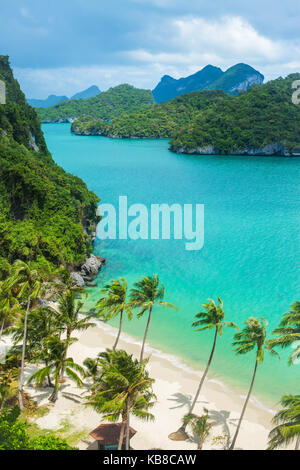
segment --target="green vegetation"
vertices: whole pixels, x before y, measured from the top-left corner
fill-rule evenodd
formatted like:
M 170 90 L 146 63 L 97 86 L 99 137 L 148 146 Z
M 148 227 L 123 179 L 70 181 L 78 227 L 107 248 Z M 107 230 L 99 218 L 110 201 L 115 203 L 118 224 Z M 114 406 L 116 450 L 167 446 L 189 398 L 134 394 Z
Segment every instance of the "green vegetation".
M 200 149 L 209 146 L 214 146 L 213 153 L 229 154 L 234 153 L 251 153 L 251 149 L 260 149 L 269 144 L 281 144 L 281 148 L 275 149 L 273 153 L 284 154 L 284 147 L 289 154 L 300 149 L 300 107 L 293 104 L 292 99 L 292 84 L 294 80 L 300 79 L 300 74 L 293 74 L 285 79 L 280 78 L 261 86 L 255 85 L 247 92 L 215 104 L 198 114 L 189 127 L 181 128 L 171 142 L 171 149 L 174 151 L 202 153 Z
M 68 444 L 66 440 L 55 436 L 46 434 L 31 438 L 28 431 L 30 427 L 26 422 L 22 422 L 19 418 L 20 411 L 17 406 L 11 409 L 3 411 L 0 416 L 0 450 L 76 450 Z
M 134 284 L 134 288 L 131 289 L 130 298 L 130 302 L 132 307 L 140 310 L 136 317 L 141 318 L 144 314 L 144 313 L 148 312 L 148 318 L 144 336 L 141 350 L 140 359 L 141 363 L 143 360 L 144 350 L 148 332 L 153 309 L 157 305 L 163 307 L 172 308 L 177 310 L 177 307 L 172 304 L 168 302 L 164 301 L 165 289 L 164 285 L 160 284 L 159 278 L 157 274 L 153 276 L 147 276 L 143 277 L 140 281 Z
M 129 321 L 132 319 L 132 309 L 130 304 L 127 300 L 127 294 L 128 290 L 127 285 L 125 278 L 121 278 L 120 280 L 113 280 L 102 289 L 102 296 L 96 305 L 96 307 L 99 317 L 107 321 L 120 315 L 120 320 L 118 333 L 113 348 L 114 351 L 117 346 L 120 336 L 122 328 L 124 310 L 126 314 Z
M 81 119 L 73 123 L 72 128 L 73 132 L 86 135 L 90 134 L 124 138 L 138 137 L 143 138 L 172 138 L 170 149 L 175 152 L 184 153 L 243 154 L 262 154 L 265 146 L 270 145 L 274 146 L 264 151 L 268 154 L 288 155 L 294 153 L 300 153 L 300 107 L 292 104 L 292 81 L 300 79 L 300 74 L 293 74 L 284 79 L 280 78 L 260 86 L 256 84 L 248 91 L 237 96 L 231 96 L 220 91 L 205 91 L 190 93 L 176 98 L 166 103 L 158 104 L 150 108 L 116 118 L 110 124 L 99 120 Z
M 92 120 L 87 117 L 76 120 L 72 125 L 72 131 L 78 134 L 83 134 L 101 135 L 124 138 L 138 137 L 143 138 L 168 138 L 175 135 L 177 129 L 181 128 L 189 124 L 194 117 L 202 110 L 210 106 L 214 103 L 231 98 L 220 91 L 204 92 L 193 92 L 178 97 L 166 103 L 158 104 L 132 114 L 127 114 L 113 120 L 110 124 L 100 120 Z
M 124 439 L 125 437 L 125 448 L 129 451 L 129 434 L 130 416 L 131 414 L 142 420 L 154 420 L 154 416 L 148 411 L 155 404 L 156 398 L 152 390 L 154 380 L 150 378 L 146 368 L 148 360 L 140 361 L 134 358 L 125 351 L 121 350 L 106 350 L 106 352 L 99 355 L 101 368 L 101 373 L 96 387 L 89 399 L 88 404 L 94 408 L 98 412 L 103 413 L 103 419 L 112 422 L 116 422 L 121 418 L 122 425 L 121 428 L 118 449 L 122 449 Z
M 7 262 L 11 264 L 17 259 L 28 261 L 34 261 L 38 264 L 43 263 L 45 259 L 57 266 L 79 265 L 91 251 L 90 235 L 99 219 L 96 215 L 98 197 L 89 191 L 83 181 L 67 173 L 54 163 L 47 149 L 37 116 L 33 108 L 26 104 L 25 98 L 12 74 L 7 56 L 0 56 L 0 77 L 6 82 L 7 96 L 7 103 L 0 106 L 0 259 L 1 263 L 0 271 Z
M 63 101 L 49 108 L 37 108 L 36 110 L 41 121 L 44 122 L 55 122 L 60 120 L 64 121 L 76 117 L 76 118 L 88 116 L 92 119 L 102 119 L 110 122 L 113 118 L 118 117 L 125 113 L 132 113 L 144 108 L 151 106 L 154 102 L 152 94 L 150 90 L 139 89 L 127 84 L 123 84 L 112 88 L 94 97 L 86 99 L 71 100 Z

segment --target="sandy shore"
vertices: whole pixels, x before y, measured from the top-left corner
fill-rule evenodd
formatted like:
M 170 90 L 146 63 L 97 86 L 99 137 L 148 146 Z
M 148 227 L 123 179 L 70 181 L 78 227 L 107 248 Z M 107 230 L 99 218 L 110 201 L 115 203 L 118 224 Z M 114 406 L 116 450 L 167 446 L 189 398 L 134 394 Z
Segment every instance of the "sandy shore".
M 197 445 L 194 440 L 175 442 L 168 439 L 170 433 L 177 430 L 181 423 L 181 419 L 188 409 L 188 405 L 197 388 L 202 371 L 194 371 L 189 368 L 185 368 L 173 359 L 147 348 L 146 353 L 150 357 L 149 366 L 150 376 L 155 379 L 154 390 L 158 399 L 153 411 L 155 418 L 154 422 L 141 422 L 132 416 L 131 425 L 138 431 L 130 443 L 134 449 L 195 449 Z M 78 433 L 81 439 L 78 445 L 80 449 L 96 449 L 95 443 L 89 436 L 89 432 L 99 425 L 102 417 L 92 409 L 84 405 L 86 389 L 78 389 L 72 383 L 67 381 L 62 387 L 55 405 L 51 405 L 49 414 L 35 421 L 42 428 L 57 430 L 67 426 L 74 433 Z M 201 414 L 203 408 L 207 408 L 212 419 L 216 423 L 203 449 L 221 449 L 223 447 L 212 442 L 214 437 L 227 435 L 232 436 L 236 428 L 237 422 L 243 403 L 243 398 L 236 393 L 217 381 L 209 378 L 204 385 L 195 410 L 195 414 Z M 237 449 L 266 449 L 268 434 L 271 428 L 272 411 L 257 405 L 255 401 L 249 404 L 236 446 Z M 70 354 L 76 362 L 81 363 L 87 357 L 96 357 L 98 353 L 112 346 L 116 329 L 108 325 L 99 322 L 96 327 L 90 328 L 79 336 L 79 341 L 70 346 Z M 138 341 L 125 334 L 118 345 L 139 358 L 140 347 Z M 27 385 L 26 390 L 41 404 L 48 404 L 49 389 L 36 389 Z M 34 366 L 28 366 L 26 372 L 27 376 L 34 370 Z

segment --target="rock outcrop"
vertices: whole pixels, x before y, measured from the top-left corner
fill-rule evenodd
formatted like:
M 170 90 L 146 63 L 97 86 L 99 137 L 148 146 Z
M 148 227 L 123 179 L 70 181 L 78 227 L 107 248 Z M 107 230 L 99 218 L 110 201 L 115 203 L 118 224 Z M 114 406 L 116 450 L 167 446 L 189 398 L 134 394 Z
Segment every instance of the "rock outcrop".
M 233 149 L 228 152 L 227 155 L 256 156 L 274 156 L 293 157 L 300 156 L 300 148 L 293 151 L 289 151 L 283 143 L 277 142 L 279 143 L 274 143 L 268 144 L 262 147 L 256 148 Z M 220 150 L 213 145 L 209 145 L 204 147 L 196 147 L 195 149 L 187 150 L 185 146 L 179 147 L 175 147 L 171 146 L 170 149 L 172 151 L 179 154 L 202 155 L 219 155 L 221 154 Z
M 70 274 L 73 285 L 80 287 L 89 286 L 95 286 L 98 284 L 91 282 L 94 280 L 104 264 L 106 263 L 106 259 L 95 255 L 91 254 L 89 258 L 87 258 L 85 262 L 81 267 L 79 271 L 74 271 Z

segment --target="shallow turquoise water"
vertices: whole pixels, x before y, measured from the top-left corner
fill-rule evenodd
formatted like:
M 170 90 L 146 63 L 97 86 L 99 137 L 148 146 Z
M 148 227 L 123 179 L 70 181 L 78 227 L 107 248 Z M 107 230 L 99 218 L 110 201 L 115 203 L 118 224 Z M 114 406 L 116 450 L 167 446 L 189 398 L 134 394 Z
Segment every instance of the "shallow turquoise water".
M 241 326 L 248 316 L 264 316 L 268 319 L 270 333 L 277 325 L 280 317 L 299 296 L 300 275 L 297 266 L 300 252 L 299 207 L 300 159 L 251 157 L 186 156 L 169 153 L 167 140 L 116 140 L 99 137 L 83 137 L 72 135 L 68 124 L 49 124 L 43 126 L 48 146 L 56 162 L 72 173 L 81 177 L 103 202 L 117 205 L 119 195 L 128 195 L 128 204 L 179 203 L 205 204 L 205 244 L 201 251 L 185 251 L 185 242 L 180 240 L 96 241 L 95 253 L 107 257 L 107 265 L 99 276 L 99 287 L 105 280 L 124 275 L 131 284 L 143 275 L 158 273 L 166 288 L 166 299 L 179 307 L 178 311 L 156 309 L 148 338 L 153 346 L 177 355 L 193 365 L 204 365 L 209 353 L 212 337 L 212 333 L 194 333 L 190 327 L 193 318 L 207 298 L 222 297 L 227 318 Z M 258 374 L 255 390 L 257 396 L 277 401 L 283 393 L 299 393 L 300 364 L 290 367 L 286 366 L 286 355 L 282 355 L 281 361 L 267 356 Z M 231 345 L 233 330 L 228 330 L 219 341 L 212 367 L 215 376 L 242 390 L 249 385 L 254 354 L 236 358 Z M 146 318 L 125 325 L 125 331 L 138 337 L 142 337 Z M 99 288 L 90 289 L 89 301 L 92 305 L 99 296 Z

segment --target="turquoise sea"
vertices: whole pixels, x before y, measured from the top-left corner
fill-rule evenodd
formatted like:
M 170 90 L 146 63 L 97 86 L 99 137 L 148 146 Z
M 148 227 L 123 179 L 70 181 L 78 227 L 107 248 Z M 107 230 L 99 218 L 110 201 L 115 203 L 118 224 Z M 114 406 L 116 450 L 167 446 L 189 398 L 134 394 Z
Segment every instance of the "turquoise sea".
M 97 193 L 103 203 L 113 203 L 117 208 L 119 195 L 127 195 L 129 204 L 142 203 L 148 206 L 155 203 L 205 204 L 205 242 L 202 251 L 185 251 L 185 240 L 96 240 L 94 252 L 107 258 L 107 264 L 98 277 L 98 288 L 90 288 L 89 305 L 93 305 L 98 298 L 101 285 L 111 278 L 125 276 L 130 284 L 140 279 L 142 275 L 158 274 L 166 289 L 165 299 L 179 307 L 179 311 L 155 309 L 148 339 L 151 345 L 163 351 L 181 357 L 186 363 L 199 368 L 205 364 L 211 347 L 212 333 L 196 333 L 190 327 L 195 313 L 201 310 L 201 305 L 208 298 L 222 297 L 227 318 L 241 326 L 248 316 L 265 316 L 268 320 L 270 333 L 277 326 L 281 316 L 295 300 L 299 300 L 300 274 L 299 270 L 300 232 L 299 218 L 300 210 L 300 159 L 282 158 L 222 156 L 197 156 L 177 155 L 169 152 L 167 140 L 117 140 L 98 137 L 83 137 L 72 135 L 68 124 L 45 124 L 43 128 L 48 146 L 56 162 L 68 171 L 82 178 L 91 190 Z M 283 393 L 300 393 L 300 364 L 288 367 L 286 361 L 288 350 L 279 360 L 266 355 L 265 362 L 260 368 L 255 386 L 255 395 L 274 405 Z M 233 330 L 228 330 L 219 338 L 211 375 L 242 392 L 248 387 L 252 372 L 254 353 L 240 358 L 234 355 L 231 345 Z M 143 337 L 145 318 L 125 324 L 125 331 L 138 338 Z

